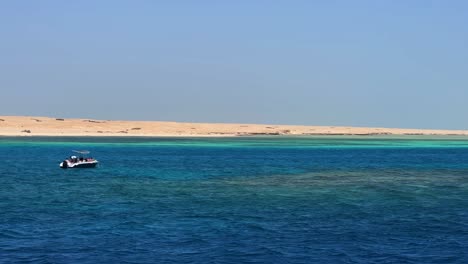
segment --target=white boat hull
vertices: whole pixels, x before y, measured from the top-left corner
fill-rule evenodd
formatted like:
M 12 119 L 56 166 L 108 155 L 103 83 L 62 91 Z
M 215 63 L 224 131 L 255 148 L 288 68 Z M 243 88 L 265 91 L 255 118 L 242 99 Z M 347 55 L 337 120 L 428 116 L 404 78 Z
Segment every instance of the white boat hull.
M 97 160 L 87 161 L 85 161 L 71 162 L 67 160 L 65 161 L 64 161 L 59 164 L 60 168 L 93 168 L 97 166 L 98 162 Z

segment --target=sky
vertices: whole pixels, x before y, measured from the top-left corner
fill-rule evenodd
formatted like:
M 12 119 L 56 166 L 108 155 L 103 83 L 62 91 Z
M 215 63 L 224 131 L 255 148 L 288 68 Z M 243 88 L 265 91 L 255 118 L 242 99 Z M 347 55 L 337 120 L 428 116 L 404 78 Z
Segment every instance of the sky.
M 401 0 L 397 1 L 298 1 L 241 0 L 237 1 L 180 0 L 162 1 L 90 1 L 0 1 L 0 115 L 25 115 L 93 119 L 283 124 L 454 129 L 468 129 L 468 1 Z

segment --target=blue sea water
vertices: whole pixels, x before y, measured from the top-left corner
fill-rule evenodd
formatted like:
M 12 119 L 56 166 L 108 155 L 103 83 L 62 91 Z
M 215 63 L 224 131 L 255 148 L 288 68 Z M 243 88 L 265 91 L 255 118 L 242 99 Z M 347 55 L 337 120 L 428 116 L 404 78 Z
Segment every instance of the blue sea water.
M 407 137 L 395 138 L 368 137 L 265 137 L 211 138 L 110 138 L 38 137 L 16 138 L 2 137 L 0 141 L 0 263 L 468 263 L 468 138 Z M 59 169 L 58 164 L 75 149 L 86 149 L 101 162 L 96 169 Z

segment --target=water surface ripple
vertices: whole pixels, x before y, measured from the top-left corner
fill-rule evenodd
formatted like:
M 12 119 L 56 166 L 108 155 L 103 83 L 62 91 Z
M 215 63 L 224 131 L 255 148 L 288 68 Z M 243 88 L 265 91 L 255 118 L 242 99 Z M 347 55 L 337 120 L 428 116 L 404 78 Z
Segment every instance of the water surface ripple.
M 378 137 L 225 138 L 0 138 L 0 263 L 468 263 L 468 139 L 415 137 L 382 139 Z M 73 149 L 88 149 L 101 163 L 97 169 L 59 169 L 58 164 Z

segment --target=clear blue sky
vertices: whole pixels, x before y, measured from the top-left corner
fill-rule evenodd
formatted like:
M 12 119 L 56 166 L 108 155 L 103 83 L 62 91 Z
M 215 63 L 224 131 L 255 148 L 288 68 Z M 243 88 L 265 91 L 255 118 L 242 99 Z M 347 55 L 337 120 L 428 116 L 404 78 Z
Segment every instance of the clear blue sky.
M 205 122 L 235 122 L 314 125 L 338 125 L 429 128 L 468 129 L 468 1 L 370 1 L 202 1 L 0 1 L 0 115 L 30 115 L 108 119 L 163 120 Z

